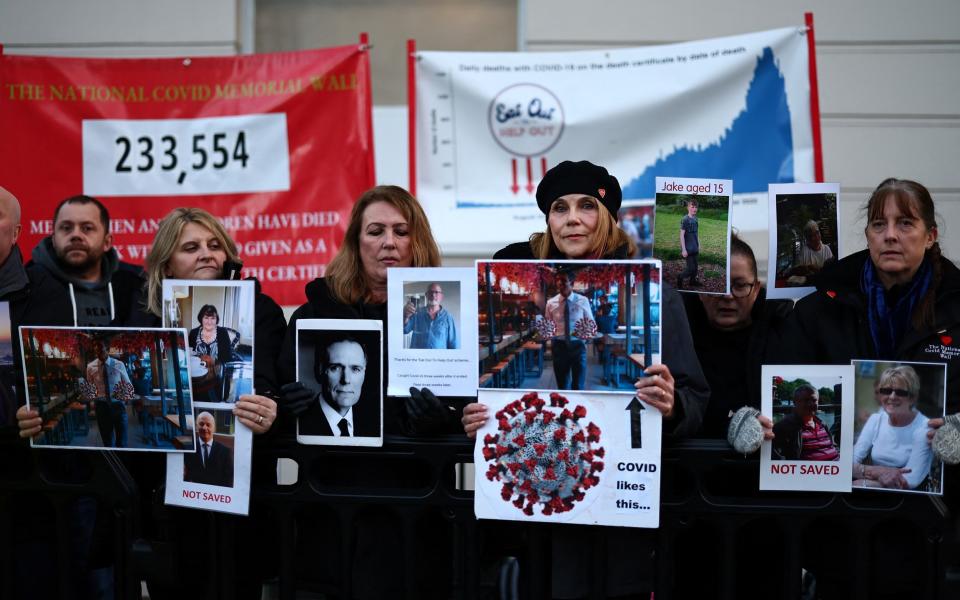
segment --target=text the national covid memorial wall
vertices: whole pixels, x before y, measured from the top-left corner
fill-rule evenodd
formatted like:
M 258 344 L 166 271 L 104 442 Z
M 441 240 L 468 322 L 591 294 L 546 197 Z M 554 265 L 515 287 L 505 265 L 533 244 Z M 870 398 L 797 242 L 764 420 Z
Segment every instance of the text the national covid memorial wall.
M 161 59 L 86 59 L 0 55 L 0 184 L 18 196 L 23 210 L 21 247 L 26 259 L 37 242 L 52 231 L 53 210 L 62 199 L 81 193 L 99 198 L 111 211 L 113 242 L 123 260 L 141 264 L 152 242 L 159 220 L 173 208 L 187 206 L 204 208 L 218 217 L 238 244 L 245 276 L 256 276 L 280 304 L 302 303 L 304 284 L 319 275 L 340 244 L 353 201 L 374 182 L 368 54 L 364 46 L 356 45 L 325 49 L 251 56 Z

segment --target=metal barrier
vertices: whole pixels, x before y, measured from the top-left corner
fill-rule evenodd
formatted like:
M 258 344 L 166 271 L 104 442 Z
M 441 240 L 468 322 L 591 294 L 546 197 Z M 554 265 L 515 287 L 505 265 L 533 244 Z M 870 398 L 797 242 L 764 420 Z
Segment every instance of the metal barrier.
M 595 599 L 624 593 L 613 572 L 618 564 L 649 575 L 657 600 L 702 596 L 705 588 L 711 598 L 798 598 L 801 594 L 801 568 L 815 572 L 821 594 L 853 598 L 873 598 L 885 595 L 943 599 L 960 597 L 957 569 L 960 564 L 955 520 L 939 497 L 873 492 L 845 494 L 757 492 L 758 459 L 738 457 L 722 441 L 692 440 L 665 448 L 662 476 L 661 526 L 657 531 L 474 520 L 472 492 L 457 485 L 457 466 L 472 463 L 472 446 L 461 436 L 420 439 L 389 437 L 382 449 L 303 446 L 279 436 L 256 448 L 251 506 L 256 521 L 216 515 L 213 531 L 219 559 L 207 574 L 221 598 L 234 598 L 233 575 L 248 568 L 242 558 L 253 550 L 266 568 L 255 576 L 277 579 L 280 599 L 294 599 L 299 591 L 344 598 L 358 596 L 420 598 L 551 597 L 551 581 L 565 562 L 573 565 L 584 595 Z M 0 597 L 9 598 L 12 548 L 10 501 L 19 494 L 42 494 L 56 506 L 58 522 L 65 518 L 63 507 L 78 496 L 91 495 L 113 511 L 117 588 L 123 597 L 138 598 L 142 572 L 131 567 L 136 493 L 127 474 L 111 453 L 81 453 L 90 459 L 94 474 L 81 484 L 56 483 L 44 475 L 35 455 L 20 448 L 3 456 L 8 467 L 0 470 L 0 564 L 4 564 Z M 277 459 L 287 458 L 299 464 L 299 479 L 292 485 L 277 485 Z M 58 576 L 63 597 L 70 598 L 65 539 L 58 539 Z M 250 524 L 267 525 L 251 538 Z M 148 552 L 137 564 L 150 564 Z
M 90 560 L 90 556 L 77 557 L 77 547 L 106 535 L 107 553 L 113 555 L 113 583 L 121 598 L 139 598 L 140 585 L 127 559 L 137 517 L 137 489 L 126 470 L 113 452 L 31 451 L 24 443 L 4 441 L 0 445 L 0 598 L 18 598 L 17 588 L 32 590 L 27 597 L 43 594 L 39 590 L 49 587 L 57 597 L 67 600 L 78 596 L 80 586 L 72 577 L 72 566 L 77 559 Z M 35 557 L 36 564 L 28 564 L 29 578 L 16 564 Z M 77 524 L 90 524 L 91 531 L 78 533 Z M 24 548 L 29 545 L 34 551 L 33 555 L 23 556 Z M 101 518 L 96 531 L 91 530 L 98 512 Z M 81 509 L 84 513 L 85 523 L 77 523 Z

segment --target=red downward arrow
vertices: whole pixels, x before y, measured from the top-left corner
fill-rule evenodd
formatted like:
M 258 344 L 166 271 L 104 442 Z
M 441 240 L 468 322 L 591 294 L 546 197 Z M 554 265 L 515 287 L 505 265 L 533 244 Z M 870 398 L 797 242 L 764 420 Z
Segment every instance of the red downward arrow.
M 532 182 L 533 178 L 533 167 L 531 158 L 526 158 L 527 182 L 525 188 L 528 193 L 533 193 L 535 188 Z
M 512 184 L 510 188 L 513 194 L 517 194 L 519 190 L 517 172 L 517 160 L 515 159 L 511 159 L 512 169 Z
M 547 168 L 547 160 L 545 157 L 541 157 L 541 179 L 545 176 L 548 169 Z

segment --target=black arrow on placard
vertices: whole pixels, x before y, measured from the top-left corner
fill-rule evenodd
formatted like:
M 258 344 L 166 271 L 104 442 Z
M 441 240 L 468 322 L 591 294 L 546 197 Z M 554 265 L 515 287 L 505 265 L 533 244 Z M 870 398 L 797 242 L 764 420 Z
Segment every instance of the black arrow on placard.
M 642 448 L 642 412 L 645 408 L 635 395 L 628 405 L 626 410 L 630 410 L 631 442 L 631 447 L 637 449 Z

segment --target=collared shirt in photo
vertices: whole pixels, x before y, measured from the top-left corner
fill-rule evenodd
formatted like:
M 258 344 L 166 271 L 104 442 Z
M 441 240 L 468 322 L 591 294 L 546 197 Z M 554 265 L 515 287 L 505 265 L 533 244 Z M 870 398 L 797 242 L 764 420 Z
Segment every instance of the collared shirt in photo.
M 546 318 L 554 322 L 556 326 L 555 338 L 565 338 L 565 304 L 569 302 L 569 315 L 570 337 L 574 337 L 573 332 L 576 323 L 584 317 L 593 322 L 594 318 L 587 297 L 573 291 L 566 299 L 559 293 L 547 301 L 545 312 Z
M 347 425 L 347 429 L 349 437 L 355 437 L 354 420 L 353 407 L 348 408 L 346 415 L 342 415 L 320 396 L 317 397 L 324 415 L 328 422 L 331 433 L 334 437 L 342 437 L 339 424 L 342 419 L 346 419 Z

